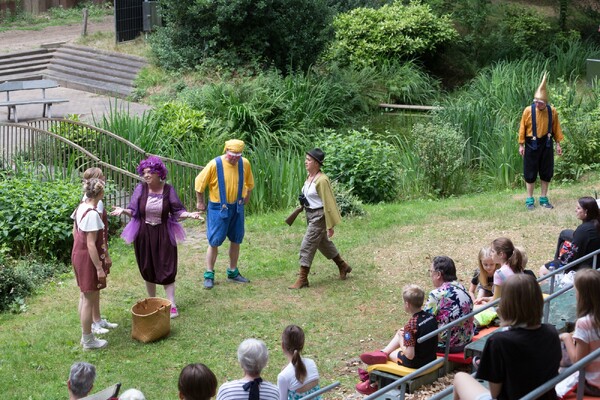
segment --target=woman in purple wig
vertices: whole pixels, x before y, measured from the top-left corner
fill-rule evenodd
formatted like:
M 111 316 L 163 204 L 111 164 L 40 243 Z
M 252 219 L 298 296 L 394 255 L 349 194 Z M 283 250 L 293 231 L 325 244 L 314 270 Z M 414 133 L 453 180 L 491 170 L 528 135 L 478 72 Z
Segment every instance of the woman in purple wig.
M 174 318 L 179 316 L 175 300 L 175 280 L 177 272 L 177 243 L 185 239 L 185 233 L 178 220 L 188 218 L 201 219 L 200 212 L 187 212 L 173 187 L 166 183 L 167 170 L 163 162 L 155 155 L 141 161 L 136 170 L 144 181 L 136 186 L 127 208 L 115 207 L 110 215 L 117 216 L 125 214 L 132 218 L 121 235 L 127 243 L 134 243 L 135 254 L 140 272 L 145 282 L 149 297 L 156 297 L 156 284 L 163 285 L 168 299 L 171 303 L 170 317 Z

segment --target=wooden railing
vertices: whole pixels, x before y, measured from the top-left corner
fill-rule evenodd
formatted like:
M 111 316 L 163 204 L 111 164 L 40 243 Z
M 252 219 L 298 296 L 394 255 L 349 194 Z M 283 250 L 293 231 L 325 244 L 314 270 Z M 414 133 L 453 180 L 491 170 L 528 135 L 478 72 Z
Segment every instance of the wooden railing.
M 0 123 L 0 155 L 4 168 L 9 168 L 19 160 L 35 163 L 37 172 L 48 174 L 47 179 L 53 178 L 58 174 L 63 175 L 68 169 L 73 174 L 80 176 L 85 169 L 92 166 L 99 166 L 104 170 L 109 182 L 116 185 L 116 191 L 121 194 L 113 199 L 106 199 L 109 205 L 126 206 L 130 194 L 140 179 L 135 170 L 141 160 L 151 155 L 132 143 L 115 134 L 96 127 L 79 122 L 62 119 L 39 119 L 23 124 Z M 193 181 L 203 167 L 193 164 L 156 155 L 163 160 L 168 171 L 167 181 L 174 186 L 181 200 L 188 210 L 195 210 L 196 198 Z

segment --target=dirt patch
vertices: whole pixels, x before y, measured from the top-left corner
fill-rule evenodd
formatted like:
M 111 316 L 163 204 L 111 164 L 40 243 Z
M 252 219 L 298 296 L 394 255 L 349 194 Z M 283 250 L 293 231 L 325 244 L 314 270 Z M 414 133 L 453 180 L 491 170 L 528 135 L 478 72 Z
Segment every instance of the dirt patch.
M 24 51 L 38 48 L 43 44 L 62 42 L 72 43 L 80 37 L 82 32 L 82 24 L 73 24 L 71 25 L 47 27 L 39 30 L 13 30 L 0 32 L 0 54 L 20 51 Z M 108 16 L 99 21 L 88 21 L 88 34 L 92 34 L 98 32 L 114 32 L 115 28 L 113 16 Z

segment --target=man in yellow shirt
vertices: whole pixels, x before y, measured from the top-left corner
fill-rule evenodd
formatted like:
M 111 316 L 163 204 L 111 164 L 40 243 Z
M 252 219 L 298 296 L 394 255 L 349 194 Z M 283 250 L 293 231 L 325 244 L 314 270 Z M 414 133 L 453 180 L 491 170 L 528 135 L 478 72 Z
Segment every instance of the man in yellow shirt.
M 560 143 L 564 137 L 560 125 L 556 109 L 548 104 L 546 85 L 547 76 L 544 74 L 542 81 L 535 94 L 533 104 L 525 108 L 522 115 L 519 132 L 519 152 L 524 160 L 524 177 L 527 191 L 526 206 L 528 210 L 533 210 L 535 206 L 535 201 L 533 197 L 535 182 L 539 173 L 541 184 L 540 206 L 551 209 L 552 205 L 549 201 L 547 195 L 549 184 L 554 172 L 554 151 L 553 140 L 556 141 L 556 151 L 558 155 L 562 155 L 562 149 Z
M 197 206 L 198 210 L 207 212 L 207 236 L 209 244 L 206 257 L 206 265 L 207 269 L 204 275 L 204 288 L 211 289 L 214 285 L 214 268 L 218 253 L 218 248 L 227 237 L 230 241 L 229 258 L 229 267 L 227 271 L 228 282 L 246 283 L 250 281 L 240 274 L 237 265 L 239 256 L 240 246 L 244 236 L 244 207 L 249 201 L 251 192 L 254 186 L 254 179 L 249 161 L 241 156 L 245 146 L 242 140 L 233 139 L 225 143 L 224 154 L 210 161 L 195 179 L 195 189 L 197 197 Z M 208 206 L 205 202 L 204 193 L 208 186 L 209 192 L 209 199 Z

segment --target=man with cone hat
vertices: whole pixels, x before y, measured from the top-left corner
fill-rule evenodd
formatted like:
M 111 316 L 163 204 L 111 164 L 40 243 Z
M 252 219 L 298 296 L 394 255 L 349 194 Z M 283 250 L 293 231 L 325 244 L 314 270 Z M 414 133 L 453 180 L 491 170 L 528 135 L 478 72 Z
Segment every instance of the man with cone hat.
M 241 156 L 245 146 L 242 140 L 232 139 L 225 143 L 224 154 L 210 161 L 195 179 L 195 189 L 197 197 L 197 206 L 198 210 L 207 212 L 207 236 L 209 244 L 206 256 L 206 265 L 207 269 L 204 275 L 204 286 L 207 290 L 214 286 L 214 268 L 218 253 L 218 248 L 227 237 L 230 241 L 229 258 L 229 267 L 227 271 L 228 282 L 245 283 L 250 282 L 240 274 L 237 266 L 240 248 L 244 235 L 244 207 L 249 201 L 251 192 L 254 187 L 254 179 L 249 161 Z M 207 186 L 209 190 L 209 199 L 208 206 L 205 202 L 204 193 Z
M 540 206 L 551 209 L 552 205 L 549 201 L 547 195 L 549 184 L 554 172 L 554 149 L 553 142 L 556 141 L 556 151 L 559 156 L 563 153 L 560 144 L 564 137 L 560 126 L 557 110 L 548 104 L 548 98 L 546 85 L 547 81 L 547 75 L 545 72 L 542 81 L 535 94 L 533 103 L 524 109 L 519 130 L 519 152 L 524 161 L 524 177 L 527 191 L 526 206 L 528 210 L 533 210 L 535 206 L 535 200 L 533 194 L 536 179 L 539 173 L 541 184 L 541 194 L 539 200 Z
M 342 258 L 334 243 L 330 240 L 334 233 L 334 227 L 341 222 L 341 217 L 329 179 L 321 170 L 326 154 L 318 147 L 307 152 L 305 158 L 305 166 L 308 176 L 303 186 L 299 200 L 305 211 L 307 222 L 307 229 L 301 245 L 299 257 L 300 268 L 298 280 L 288 289 L 300 289 L 309 286 L 308 277 L 313 259 L 318 249 L 327 259 L 333 260 L 338 267 L 340 280 L 345 280 L 352 269 Z

